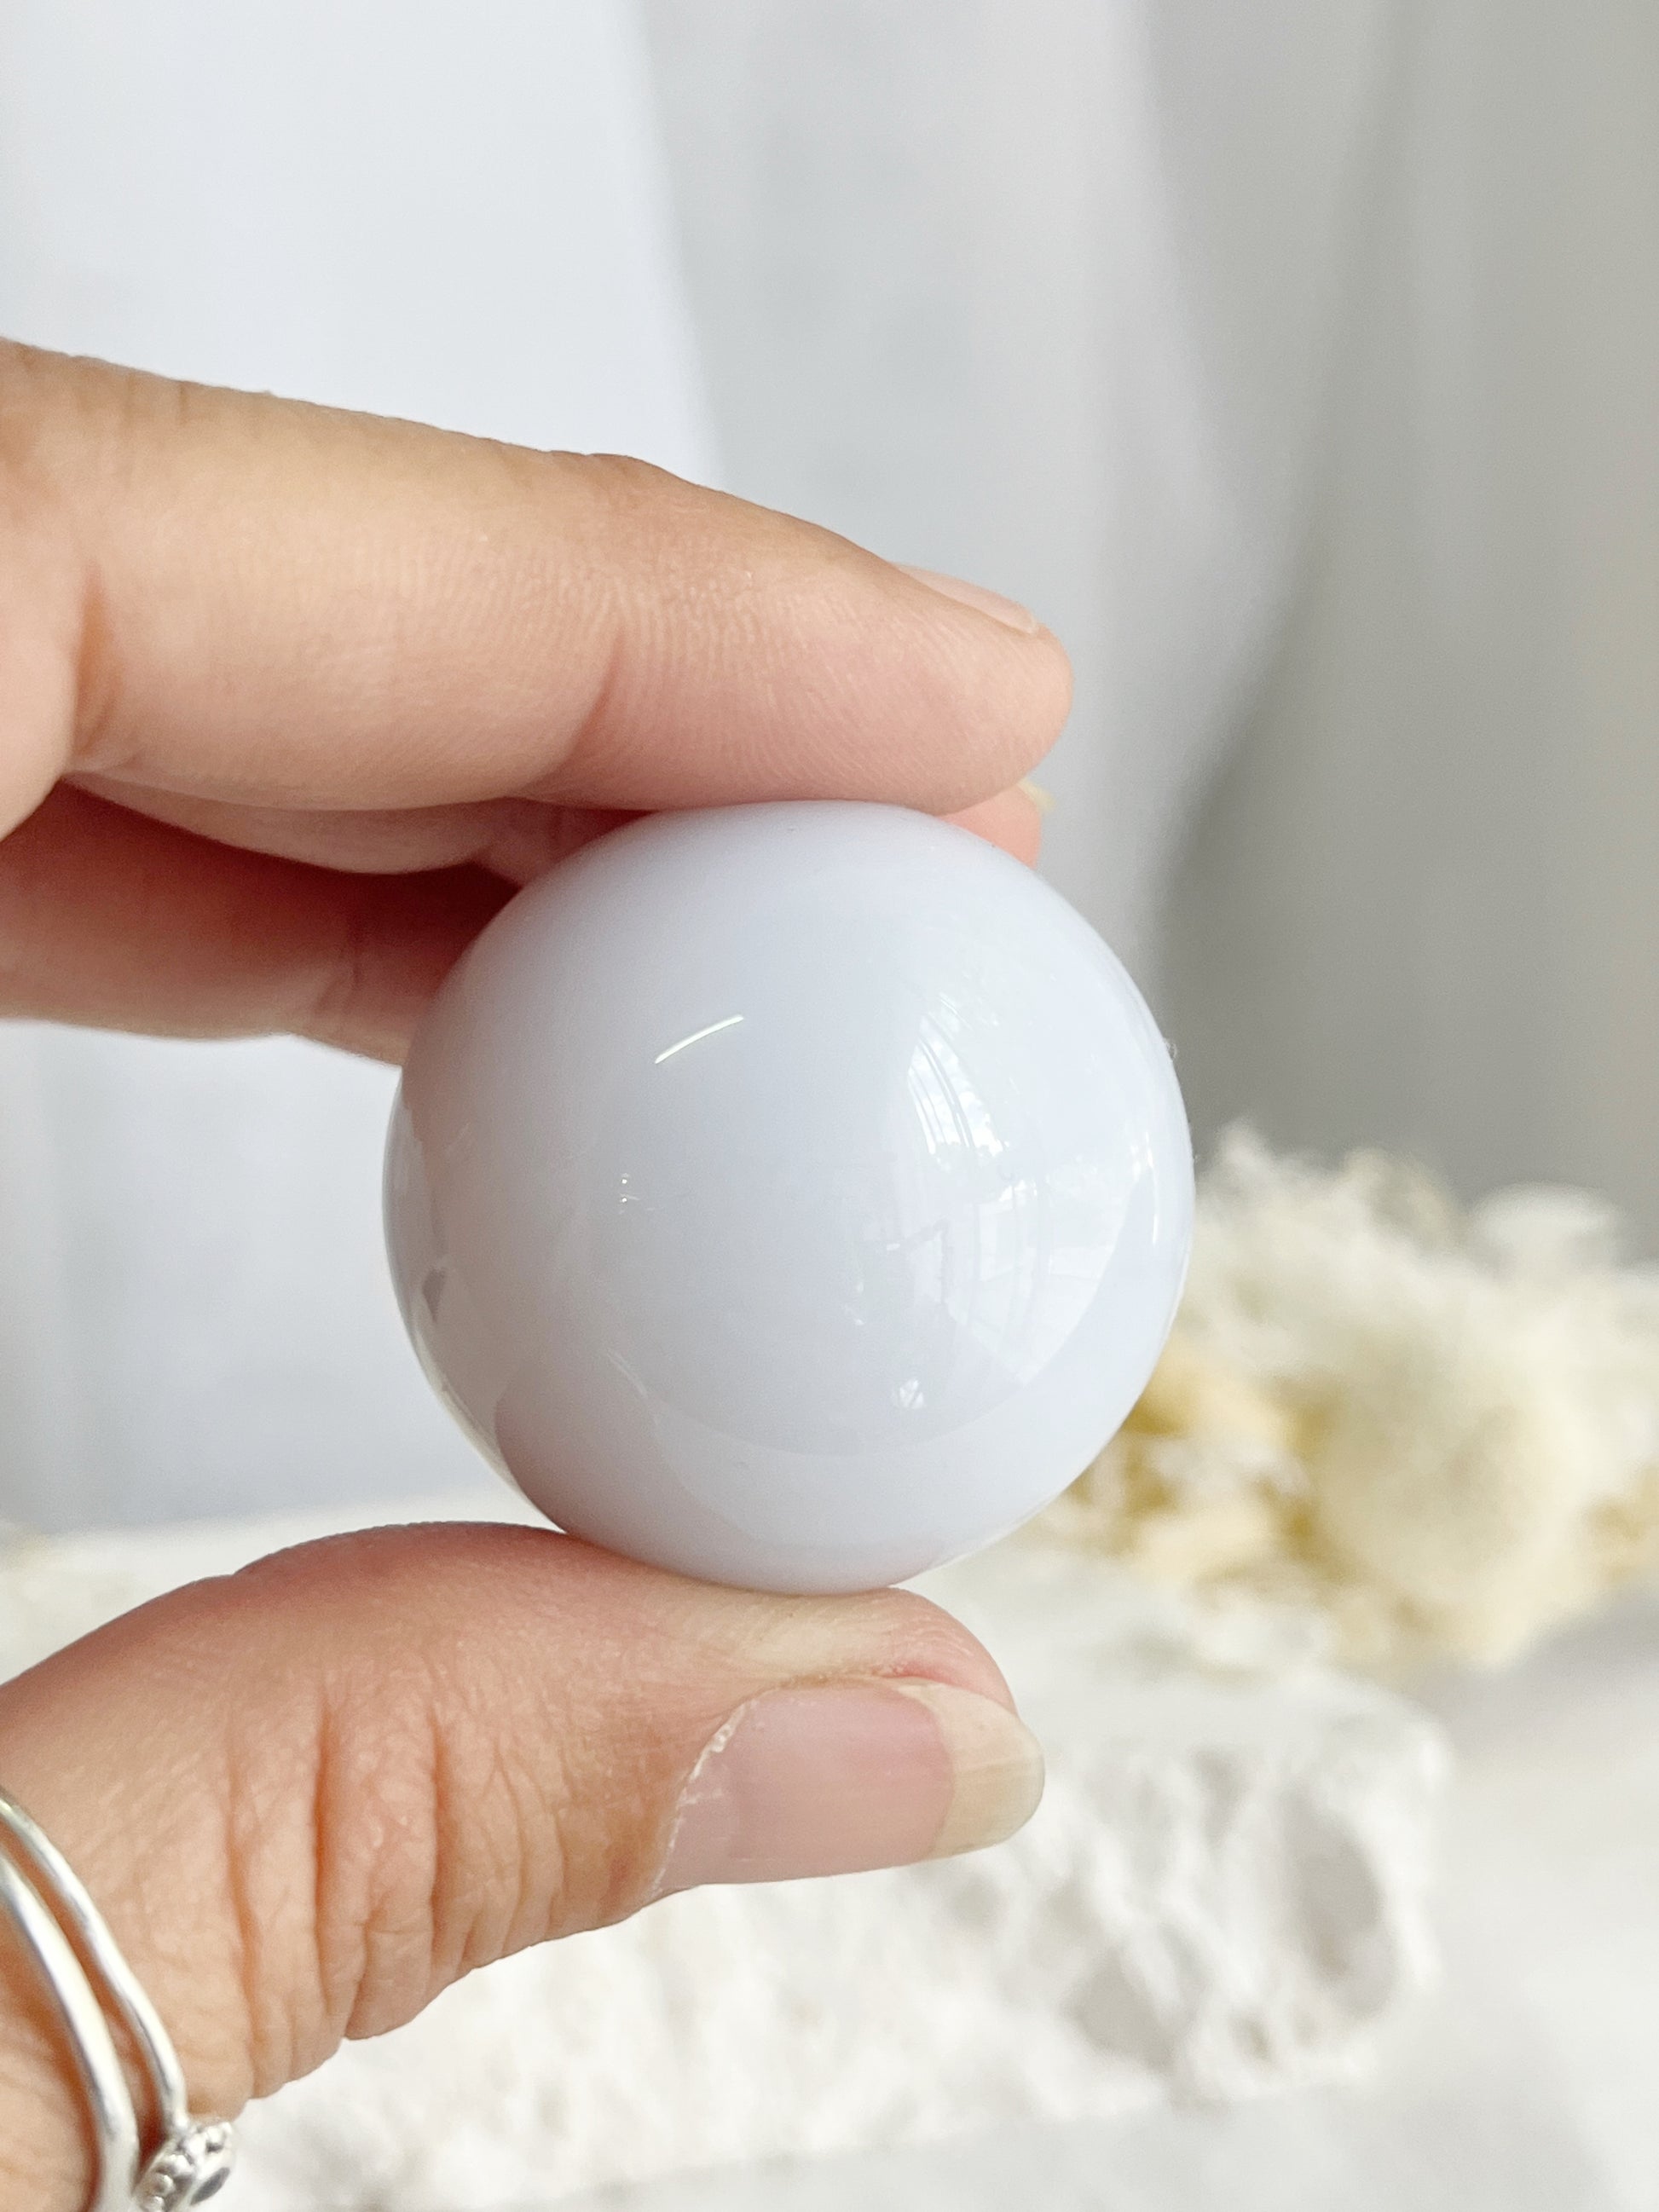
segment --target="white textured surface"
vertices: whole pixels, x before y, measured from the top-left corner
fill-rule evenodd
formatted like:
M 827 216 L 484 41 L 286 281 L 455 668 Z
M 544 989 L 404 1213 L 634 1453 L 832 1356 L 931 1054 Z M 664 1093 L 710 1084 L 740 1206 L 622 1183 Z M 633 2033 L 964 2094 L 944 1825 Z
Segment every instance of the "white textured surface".
M 1051 1790 L 1031 1828 L 1000 1850 L 949 1864 L 842 1881 L 697 1893 L 662 1905 L 626 1926 L 529 1955 L 466 1982 L 398 2035 L 358 2046 L 248 2118 L 242 2212 L 477 2212 L 701 2166 L 854 2151 L 1037 2122 L 1112 2118 L 1177 2097 L 1226 2098 L 1355 2075 L 1432 1964 L 1425 1903 L 1443 1748 L 1436 1726 L 1389 1694 L 1321 1674 L 1285 1686 L 1197 1669 L 1171 1613 L 1127 1597 L 1095 1566 L 1013 1547 L 936 1577 L 930 1587 L 994 1644 L 1050 1753 Z M 19 1544 L 0 1559 L 0 1656 L 11 1667 L 174 1579 L 227 1566 L 301 1530 L 269 1527 Z
M 1001 2129 L 950 2145 L 690 2178 L 580 2200 L 586 2212 L 1652 2212 L 1659 2161 L 1659 2111 L 1652 2089 L 1659 2051 L 1659 1742 L 1650 1722 L 1659 1689 L 1659 1612 L 1650 1603 L 1582 1628 L 1500 1674 L 1459 1677 L 1436 1698 L 1456 1755 L 1438 1912 L 1447 1956 L 1439 1990 L 1401 2022 L 1364 2081 L 1207 2110 L 1168 2106 L 1115 2121 Z

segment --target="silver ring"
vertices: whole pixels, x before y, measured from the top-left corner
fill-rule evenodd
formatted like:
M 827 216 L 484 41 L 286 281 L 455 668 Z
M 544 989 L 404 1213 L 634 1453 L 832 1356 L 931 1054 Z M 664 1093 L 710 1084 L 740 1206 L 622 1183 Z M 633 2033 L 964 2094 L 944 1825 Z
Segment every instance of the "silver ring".
M 77 1875 L 24 1808 L 0 1788 L 0 1900 L 53 2000 L 76 2063 L 96 2145 L 91 2212 L 190 2212 L 217 2196 L 233 2170 L 234 2133 L 226 2120 L 191 2117 L 180 2063 L 157 2014 Z M 143 2084 L 145 2109 L 142 2120 L 111 2027 L 112 2014 Z

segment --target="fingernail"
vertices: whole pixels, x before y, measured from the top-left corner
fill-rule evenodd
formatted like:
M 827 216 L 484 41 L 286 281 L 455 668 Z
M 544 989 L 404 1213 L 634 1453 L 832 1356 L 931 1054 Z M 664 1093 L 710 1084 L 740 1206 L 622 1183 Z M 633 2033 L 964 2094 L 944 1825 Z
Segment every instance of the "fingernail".
M 1030 611 L 1016 602 L 977 584 L 921 568 L 898 563 L 906 575 L 944 596 L 986 615 L 1010 629 L 1026 635 L 1035 635 L 1042 626 Z
M 702 1753 L 683 1794 L 658 1893 L 714 1883 L 760 1882 L 872 1869 L 952 1855 L 1000 1842 L 1024 1825 L 1041 1797 L 1044 1767 L 1037 1742 L 1014 1716 L 989 1698 L 932 1681 L 854 1680 L 775 1690 L 741 1707 Z
M 1046 815 L 1053 811 L 1056 803 L 1054 793 L 1029 777 L 1022 780 L 1018 787 L 1033 804 L 1042 814 Z

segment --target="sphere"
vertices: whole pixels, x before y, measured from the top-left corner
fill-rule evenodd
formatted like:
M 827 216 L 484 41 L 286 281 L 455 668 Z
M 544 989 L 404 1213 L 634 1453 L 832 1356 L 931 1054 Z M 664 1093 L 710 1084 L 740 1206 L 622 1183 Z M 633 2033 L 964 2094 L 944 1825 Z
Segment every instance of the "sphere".
M 1144 1389 L 1172 1322 L 1189 1250 L 1193 1203 L 1191 1142 L 1167 1047 L 1125 969 L 1073 909 L 1024 866 L 963 830 L 894 807 L 813 801 L 648 817 L 596 842 L 521 892 L 482 934 L 440 989 L 409 1053 L 389 1134 L 386 1209 L 392 1267 L 405 1322 L 429 1379 L 480 1447 L 558 1527 L 605 1547 L 701 1578 L 800 1594 L 866 1589 L 907 1578 L 1008 1531 L 1058 1494 L 1101 1449 Z

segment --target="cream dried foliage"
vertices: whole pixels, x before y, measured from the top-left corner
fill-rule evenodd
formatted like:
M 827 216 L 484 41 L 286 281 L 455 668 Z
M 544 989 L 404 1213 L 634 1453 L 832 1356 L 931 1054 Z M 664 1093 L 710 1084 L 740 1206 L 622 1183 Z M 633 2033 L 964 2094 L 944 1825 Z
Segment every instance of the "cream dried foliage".
M 1568 1190 L 1505 1191 L 1467 1212 L 1420 1172 L 1374 1155 L 1356 1156 L 1334 1172 L 1273 1158 L 1246 1133 L 1227 1139 L 1201 1188 L 1193 1269 L 1177 1328 L 1152 1382 L 1122 1432 L 1036 1526 L 1036 1533 L 1107 1554 L 1140 1577 L 1187 1593 L 1213 1615 L 1239 1609 L 1317 1630 L 1315 1644 L 1348 1663 L 1395 1673 L 1438 1659 L 1497 1662 L 1616 1591 L 1659 1574 L 1659 1270 L 1621 1265 L 1617 1218 L 1600 1200 Z

